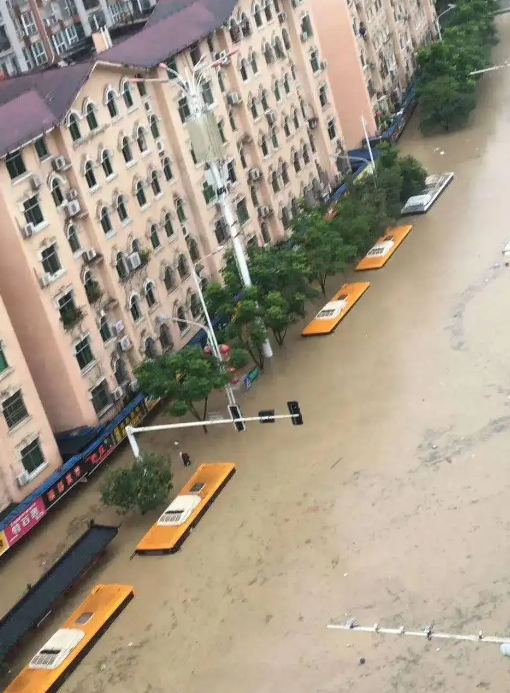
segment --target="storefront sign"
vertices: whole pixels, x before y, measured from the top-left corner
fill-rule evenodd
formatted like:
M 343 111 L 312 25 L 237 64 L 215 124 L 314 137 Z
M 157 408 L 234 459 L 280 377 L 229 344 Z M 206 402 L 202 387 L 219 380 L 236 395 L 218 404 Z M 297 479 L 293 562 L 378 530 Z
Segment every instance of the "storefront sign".
M 57 501 L 73 486 L 85 475 L 85 466 L 83 462 L 79 462 L 72 467 L 68 472 L 47 491 L 42 496 L 46 509 L 50 508 Z
M 0 532 L 0 557 L 9 547 L 6 537 L 5 538 L 5 534 L 2 530 L 2 532 Z
M 253 368 L 244 379 L 244 383 L 247 390 L 251 387 L 254 381 L 260 376 L 260 372 L 258 368 Z
M 22 513 L 17 517 L 5 528 L 4 533 L 9 547 L 11 547 L 26 534 L 43 518 L 46 513 L 45 505 L 42 498 L 38 498 Z

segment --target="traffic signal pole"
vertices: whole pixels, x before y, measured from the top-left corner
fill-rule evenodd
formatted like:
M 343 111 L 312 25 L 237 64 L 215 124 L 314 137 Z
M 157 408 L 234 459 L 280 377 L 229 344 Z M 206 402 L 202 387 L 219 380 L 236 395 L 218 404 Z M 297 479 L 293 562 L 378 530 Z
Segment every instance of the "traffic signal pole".
M 128 440 L 135 458 L 140 458 L 141 452 L 135 435 L 140 433 L 189 428 L 219 425 L 233 425 L 238 432 L 245 431 L 247 422 L 273 423 L 277 420 L 290 419 L 293 425 L 303 425 L 303 418 L 298 401 L 290 401 L 287 404 L 290 414 L 276 414 L 274 410 L 264 410 L 260 411 L 258 416 L 248 417 L 243 417 L 240 408 L 236 405 L 228 406 L 232 418 L 226 419 L 187 422 L 139 427 L 126 426 L 126 431 Z

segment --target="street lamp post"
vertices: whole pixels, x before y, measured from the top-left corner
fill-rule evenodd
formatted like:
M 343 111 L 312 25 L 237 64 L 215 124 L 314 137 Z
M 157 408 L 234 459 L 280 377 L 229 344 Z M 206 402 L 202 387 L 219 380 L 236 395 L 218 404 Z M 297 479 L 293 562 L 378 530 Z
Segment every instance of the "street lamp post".
M 443 41 L 439 19 L 447 13 L 456 8 L 457 6 L 456 4 L 450 3 L 446 9 L 438 15 L 436 17 L 435 21 L 438 37 L 438 38 L 441 42 Z

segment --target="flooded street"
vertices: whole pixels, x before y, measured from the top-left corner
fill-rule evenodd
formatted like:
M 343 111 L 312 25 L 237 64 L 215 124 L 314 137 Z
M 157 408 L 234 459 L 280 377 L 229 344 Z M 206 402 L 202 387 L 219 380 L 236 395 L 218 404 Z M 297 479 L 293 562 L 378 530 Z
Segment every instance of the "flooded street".
M 268 427 L 252 423 L 241 436 L 225 428 L 178 438 L 196 463 L 219 460 L 236 462 L 238 472 L 176 556 L 130 558 L 136 543 L 158 516 L 127 516 L 105 562 L 100 563 L 20 654 L 21 666 L 98 582 L 124 582 L 135 586 L 136 597 L 61 688 L 66 693 L 301 693 L 388 693 L 487 690 L 502 693 L 510 681 L 510 663 L 493 644 L 463 644 L 327 631 L 327 622 L 355 617 L 360 624 L 420 628 L 434 620 L 439 631 L 510 635 L 510 268 L 503 266 L 501 250 L 510 238 L 510 180 L 506 171 L 510 131 L 510 69 L 485 75 L 480 86 L 480 103 L 471 127 L 457 134 L 423 140 L 414 119 L 402 139 L 401 150 L 416 155 L 431 172 L 455 171 L 456 179 L 428 216 L 416 218 L 414 230 L 385 269 L 362 276 L 372 282 L 371 288 L 330 338 L 301 340 L 296 329 L 264 376 L 241 401 L 246 416 L 272 406 L 286 414 L 286 400 L 299 399 L 306 425 L 294 428 L 287 420 Z M 87 519 L 119 523 L 115 512 L 101 508 L 98 492 L 100 476 L 64 503 L 0 570 L 0 607 L 2 614 L 85 528 Z M 494 51 L 494 64 L 510 58 L 510 14 L 498 18 L 501 42 Z M 168 433 L 140 436 L 141 447 L 164 450 L 176 439 Z M 175 490 L 179 489 L 189 474 L 175 462 Z M 129 450 L 124 449 L 114 464 L 129 462 Z M 338 282 L 330 282 L 329 293 L 338 290 Z

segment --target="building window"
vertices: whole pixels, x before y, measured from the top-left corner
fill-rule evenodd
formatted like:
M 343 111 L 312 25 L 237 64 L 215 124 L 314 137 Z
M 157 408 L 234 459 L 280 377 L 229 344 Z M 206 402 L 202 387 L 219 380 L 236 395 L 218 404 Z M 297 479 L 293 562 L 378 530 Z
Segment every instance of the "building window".
M 264 243 L 270 243 L 271 241 L 271 237 L 269 231 L 268 226 L 266 222 L 263 222 L 261 225 L 260 230 L 261 228 L 261 233 Z
M 21 390 L 19 390 L 8 398 L 3 401 L 2 405 L 4 418 L 9 429 L 13 428 L 28 417 L 28 412 L 24 403 L 23 396 Z
M 307 145 L 305 144 L 302 149 L 303 162 L 306 165 L 310 164 L 311 160 L 309 150 Z
M 97 186 L 97 182 L 94 171 L 94 163 L 91 161 L 87 161 L 85 165 L 85 177 L 88 187 L 93 188 Z
M 60 181 L 58 179 L 54 179 L 51 185 L 51 194 L 56 207 L 60 207 L 64 201 L 64 196 L 62 190 Z
M 288 167 L 287 163 L 283 162 L 281 168 L 281 176 L 282 182 L 284 186 L 289 184 L 290 180 L 288 171 Z
M 317 49 L 310 51 L 310 65 L 313 72 L 314 73 L 316 73 L 320 71 L 320 67 L 319 52 Z
M 279 193 L 280 191 L 280 184 L 278 172 L 274 171 L 271 176 L 271 180 L 272 188 L 274 193 Z
M 172 223 L 171 215 L 170 213 L 166 213 L 164 219 L 164 226 L 165 232 L 168 238 L 172 238 L 174 234 L 174 231 Z
M 265 112 L 269 110 L 268 96 L 266 90 L 262 90 L 260 100 L 263 111 Z
M 200 63 L 201 57 L 201 53 L 199 44 L 194 44 L 190 49 L 190 57 L 192 61 L 193 65 L 197 65 L 199 61 Z
M 221 92 L 224 93 L 226 92 L 226 87 L 224 73 L 220 70 L 219 69 L 217 76 L 218 80 L 218 84 Z
M 212 89 L 212 80 L 206 80 L 202 85 L 202 97 L 205 104 L 210 107 L 215 104 L 215 100 L 214 95 Z
M 234 19 L 231 19 L 229 27 L 229 31 L 230 37 L 233 43 L 238 43 L 241 39 L 241 32 L 239 27 Z
M 168 181 L 172 180 L 173 176 L 171 161 L 169 157 L 165 157 L 163 161 L 163 172 L 166 180 Z
M 145 298 L 147 302 L 149 309 L 156 305 L 157 302 L 155 294 L 154 282 L 150 281 L 145 285 Z
M 117 97 L 113 90 L 109 90 L 106 97 L 106 105 L 111 118 L 114 118 L 118 116 Z
M 237 215 L 240 225 L 242 225 L 248 221 L 249 221 L 249 215 L 247 205 L 246 198 L 243 198 L 237 203 L 236 208 Z
M 181 198 L 177 198 L 175 202 L 175 204 L 177 215 L 178 218 L 181 223 L 184 223 L 187 219 L 184 206 L 184 202 Z
M 327 128 L 328 136 L 330 140 L 334 140 L 337 136 L 336 126 L 335 121 L 334 119 L 330 119 L 327 124 Z
M 135 322 L 139 321 L 142 317 L 139 300 L 137 296 L 132 296 L 130 300 L 130 310 L 132 318 Z
M 191 113 L 187 96 L 184 96 L 179 99 L 178 104 L 178 111 L 182 122 L 185 123 L 187 119 L 191 117 Z
M 252 52 L 250 58 L 250 63 L 252 71 L 254 75 L 258 73 L 259 69 L 258 64 L 257 57 L 255 52 Z
M 20 14 L 20 19 L 24 32 L 29 36 L 33 36 L 38 33 L 34 18 L 34 17 L 31 11 L 25 11 Z
M 189 238 L 187 242 L 189 254 L 192 262 L 195 263 L 200 260 L 200 254 L 199 247 L 197 241 L 193 238 Z
M 136 196 L 139 206 L 142 207 L 147 204 L 147 200 L 144 188 L 144 185 L 142 181 L 138 181 L 136 185 Z
M 218 129 L 222 143 L 225 144 L 227 143 L 227 138 L 225 132 L 225 124 L 224 120 L 221 120 L 217 122 Z
M 238 128 L 235 120 L 234 115 L 232 110 L 228 110 L 228 117 L 231 128 L 233 132 L 236 132 Z
M 262 17 L 261 10 L 259 5 L 255 5 L 253 12 L 253 14 L 256 26 L 259 30 L 263 25 L 263 22 Z
M 272 145 L 275 149 L 279 149 L 280 145 L 278 135 L 277 128 L 273 128 L 271 132 L 271 139 Z
M 81 139 L 81 133 L 79 125 L 79 118 L 77 114 L 71 113 L 69 117 L 68 123 L 68 127 L 71 138 L 73 142 L 77 141 Z
M 227 165 L 227 178 L 230 183 L 235 184 L 238 180 L 237 174 L 236 171 L 236 165 L 234 160 L 230 160 Z
M 129 274 L 129 269 L 125 258 L 122 252 L 118 252 L 116 259 L 116 268 L 119 279 L 123 280 L 128 278 Z
M 164 280 L 165 287 L 167 291 L 168 292 L 172 291 L 175 287 L 173 275 L 171 268 L 167 266 L 165 269 L 164 276 L 163 280 Z
M 110 153 L 106 150 L 104 150 L 101 157 L 101 164 L 105 175 L 107 179 L 114 174 L 113 165 L 112 167 L 111 157 Z
M 293 156 L 293 165 L 296 173 L 299 173 L 301 170 L 301 165 L 298 152 L 295 152 Z
M 277 81 L 274 86 L 274 92 L 275 98 L 277 102 L 281 102 L 282 98 L 281 92 L 280 83 Z
M 103 342 L 106 343 L 112 338 L 112 334 L 111 329 L 106 317 L 104 316 L 100 318 L 99 331 Z
M 240 22 L 240 26 L 243 38 L 248 38 L 252 33 L 251 24 L 249 19 L 245 13 L 243 12 L 241 15 Z
M 144 152 L 148 150 L 148 146 L 147 141 L 144 130 L 141 126 L 138 129 L 136 138 L 139 150 L 143 153 Z
M 128 82 L 125 82 L 123 86 L 122 95 L 123 95 L 123 99 L 125 104 L 128 109 L 133 107 L 134 103 L 131 86 Z
M 246 60 L 242 58 L 240 65 L 240 71 L 241 77 L 244 82 L 247 82 L 249 78 L 248 69 L 248 64 Z
M 313 37 L 313 30 L 311 20 L 309 14 L 305 14 L 301 21 L 301 33 L 308 38 Z
M 250 189 L 250 194 L 253 206 L 258 207 L 260 203 L 258 198 L 257 191 L 255 187 L 256 186 L 251 186 Z
M 40 160 L 42 160 L 49 156 L 49 152 L 46 141 L 43 135 L 36 140 L 34 144 L 37 155 Z
M 272 13 L 272 9 L 269 0 L 265 0 L 264 7 L 263 7 L 265 18 L 267 22 L 271 22 L 273 18 Z
M 130 144 L 128 138 L 124 137 L 122 141 L 122 152 L 125 162 L 128 163 L 132 161 L 133 157 Z
M 328 103 L 328 96 L 327 87 L 326 85 L 322 85 L 319 89 L 319 100 L 322 107 L 325 107 Z
M 90 391 L 91 399 L 92 404 L 96 413 L 99 414 L 109 407 L 111 402 L 111 397 L 107 382 L 108 381 L 104 380 Z
M 127 206 L 126 199 L 123 195 L 120 195 L 117 200 L 117 211 L 119 219 L 122 223 L 125 222 L 129 219 L 129 215 Z
M 177 268 L 180 278 L 183 279 L 187 278 L 190 274 L 187 261 L 184 255 L 182 254 L 181 254 L 178 259 Z
M 245 154 L 244 149 L 242 145 L 238 145 L 238 152 L 241 164 L 243 169 L 246 169 L 248 166 Z
M 291 50 L 291 44 L 289 35 L 288 30 L 284 28 L 282 31 L 282 37 L 284 45 L 287 50 Z
M 185 334 L 189 329 L 189 324 L 186 318 L 185 312 L 183 308 L 179 307 L 176 312 L 176 315 L 178 323 L 179 330 L 181 335 Z
M 260 142 L 261 150 L 264 158 L 270 155 L 267 139 L 265 135 L 263 135 Z
M 5 355 L 4 347 L 0 344 L 0 373 L 5 371 L 9 366 Z
M 115 363 L 114 374 L 117 385 L 121 386 L 129 380 L 129 374 L 125 362 L 119 358 Z
M 170 329 L 166 324 L 161 324 L 159 332 L 159 338 L 160 344 L 162 351 L 167 351 L 173 348 L 173 342 Z
M 70 291 L 58 300 L 58 304 L 61 322 L 63 323 L 64 327 L 75 325 L 79 314 L 79 310 L 76 305 L 73 291 Z
M 152 114 L 149 120 L 151 133 L 154 139 L 158 139 L 160 136 L 160 134 L 158 126 L 158 119 L 156 115 Z
M 292 117 L 294 128 L 297 129 L 300 127 L 299 114 L 298 110 L 296 107 L 293 111 Z
M 285 230 L 289 229 L 291 219 L 290 218 L 290 214 L 287 208 L 288 207 L 283 207 L 281 212 L 282 216 L 281 215 L 282 224 Z
M 111 222 L 110 216 L 107 207 L 102 207 L 100 214 L 100 222 L 104 233 L 107 234 L 112 232 L 113 228 Z
M 158 249 L 161 245 L 156 224 L 152 224 L 150 228 L 150 239 L 153 249 Z
M 273 51 L 269 43 L 266 43 L 263 50 L 265 61 L 267 66 L 269 66 L 273 64 L 274 60 L 274 56 Z
M 277 36 L 274 40 L 274 52 L 277 58 L 281 60 L 285 58 L 285 52 L 282 43 L 281 39 Z
M 196 293 L 192 293 L 190 297 L 190 311 L 193 318 L 196 319 L 200 316 L 202 311 L 200 302 Z
M 162 192 L 158 174 L 156 171 L 153 171 L 151 175 L 151 185 L 154 195 L 157 196 L 161 194 L 161 192 Z
M 216 192 L 213 186 L 205 180 L 202 187 L 202 191 L 206 204 L 208 204 L 216 199 Z
M 32 44 L 32 55 L 35 62 L 37 66 L 45 64 L 48 60 L 45 48 L 42 42 L 39 41 Z
M 222 244 L 229 236 L 227 225 L 224 219 L 222 218 L 215 222 L 215 226 L 214 228 L 215 234 L 218 244 Z
M 43 216 L 38 197 L 39 196 L 35 195 L 27 200 L 23 203 L 25 219 L 27 223 L 31 223 L 35 226 L 41 225 L 44 221 L 44 216 Z
M 6 155 L 6 165 L 11 181 L 26 173 L 26 168 L 23 159 L 22 155 L 21 150 L 16 150 Z
M 90 364 L 94 361 L 94 358 L 90 343 L 89 337 L 88 336 L 78 342 L 75 346 L 75 357 L 80 368 L 80 370 L 83 370 Z
M 288 138 L 291 136 L 291 133 L 289 121 L 288 117 L 285 117 L 283 123 L 283 128 L 285 136 Z
M 58 256 L 57 248 L 57 244 L 53 242 L 53 244 L 41 251 L 41 261 L 44 272 L 50 275 L 56 275 L 62 268 L 61 263 Z
M 29 474 L 34 472 L 45 464 L 45 460 L 41 448 L 39 439 L 36 439 L 20 451 L 21 462 L 25 471 Z
M 137 84 L 137 88 L 140 96 L 143 97 L 147 96 L 147 92 L 146 85 L 144 81 L 140 81 L 135 84 Z M 141 78 L 141 77 L 140 73 L 139 75 L 138 73 L 137 78 Z
M 310 132 L 309 135 L 309 139 L 311 151 L 314 153 L 316 153 L 316 147 L 314 138 L 312 134 Z
M 258 103 L 255 97 L 251 100 L 250 108 L 253 119 L 256 120 L 259 116 L 258 107 Z
M 287 95 L 290 94 L 291 89 L 289 76 L 287 73 L 284 75 L 283 86 L 284 84 L 284 89 Z

